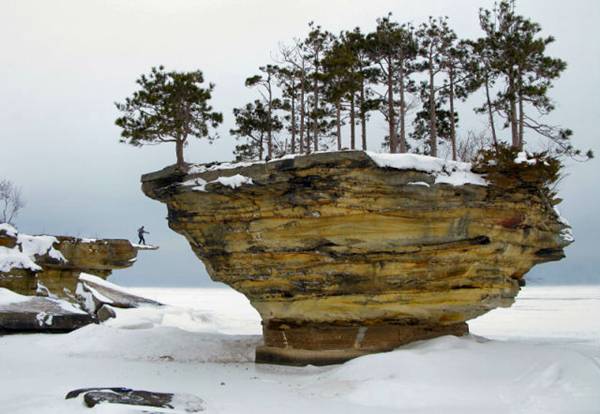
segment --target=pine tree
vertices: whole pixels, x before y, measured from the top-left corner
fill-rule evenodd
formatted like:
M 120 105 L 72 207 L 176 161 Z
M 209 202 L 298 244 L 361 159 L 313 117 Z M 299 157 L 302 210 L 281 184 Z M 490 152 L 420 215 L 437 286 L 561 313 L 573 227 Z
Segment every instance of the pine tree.
M 522 149 L 525 142 L 524 135 L 527 128 L 549 139 L 556 144 L 560 153 L 572 156 L 578 156 L 582 153 L 571 145 L 572 130 L 543 123 L 539 118 L 554 110 L 554 104 L 548 94 L 554 82 L 566 68 L 566 62 L 560 59 L 547 56 L 545 48 L 556 40 L 552 36 L 540 37 L 541 25 L 515 13 L 515 1 L 503 0 L 492 10 L 480 10 L 480 24 L 485 33 L 483 44 L 490 50 L 489 54 L 495 58 L 491 63 L 492 69 L 502 77 L 506 87 L 497 94 L 494 104 L 496 108 L 506 119 L 506 126 L 510 127 L 512 147 Z M 534 109 L 537 116 L 528 115 L 526 111 Z M 591 157 L 592 153 L 588 150 L 587 157 Z
M 483 87 L 486 102 L 479 107 L 474 108 L 475 113 L 486 114 L 491 134 L 492 142 L 496 151 L 499 150 L 498 138 L 496 130 L 495 115 L 497 112 L 496 106 L 492 98 L 492 90 L 499 77 L 499 73 L 494 69 L 495 55 L 495 51 L 488 43 L 488 39 L 484 38 L 480 38 L 475 41 L 465 41 L 466 57 L 466 69 L 470 75 L 467 88 L 473 91 Z
M 368 36 L 371 58 L 378 69 L 377 73 L 379 82 L 385 86 L 385 93 L 381 98 L 382 111 L 388 123 L 388 140 L 390 152 L 408 152 L 408 146 L 406 136 L 406 117 L 408 110 L 406 95 L 415 91 L 414 81 L 409 76 L 416 71 L 415 60 L 418 48 L 413 27 L 407 24 L 400 25 L 392 21 L 390 12 L 386 17 L 378 19 L 376 30 Z M 398 112 L 398 121 L 395 120 Z M 398 102 L 395 97 L 397 93 Z
M 241 144 L 237 145 L 234 152 L 237 161 L 256 160 L 264 160 L 265 144 L 268 152 L 268 139 L 269 133 L 272 139 L 274 133 L 278 132 L 284 127 L 277 115 L 269 114 L 268 108 L 262 101 L 257 99 L 252 103 L 248 103 L 244 108 L 234 108 L 233 112 L 235 119 L 236 128 L 230 130 L 230 134 L 234 135 L 239 140 L 244 140 Z M 276 140 L 271 140 L 271 147 L 276 152 L 281 152 L 278 144 Z
M 290 74 L 291 78 L 290 82 L 297 84 L 298 102 L 298 135 L 297 140 L 298 150 L 301 154 L 309 151 L 310 143 L 307 134 L 307 93 L 309 85 L 309 66 L 308 61 L 303 51 L 303 46 L 301 41 L 295 40 L 293 46 L 279 45 L 280 64 L 284 65 L 284 70 Z M 296 140 L 292 139 L 292 148 L 295 148 Z M 292 115 L 291 119 L 296 119 Z M 295 127 L 291 130 L 295 131 Z
M 187 143 L 189 137 L 205 138 L 211 141 L 216 138 L 217 134 L 210 134 L 210 128 L 216 128 L 223 120 L 222 113 L 214 112 L 209 104 L 215 84 L 211 84 L 206 88 L 202 86 L 204 79 L 201 71 L 183 72 L 172 71 L 166 72 L 163 66 L 153 67 L 148 75 L 143 75 L 135 82 L 141 87 L 122 103 L 115 103 L 116 108 L 123 114 L 114 123 L 121 128 L 121 141 L 136 146 L 166 142 L 175 142 L 176 151 L 177 167 L 182 170 L 185 165 L 183 150 Z
M 298 71 L 293 67 L 278 67 L 275 75 L 277 79 L 277 84 L 281 89 L 282 95 L 282 99 L 280 107 L 286 114 L 283 119 L 288 123 L 287 129 L 290 134 L 290 140 L 289 151 L 293 154 L 297 152 L 298 142 L 297 138 L 298 126 L 298 118 L 297 114 L 300 95 L 300 78 Z
M 414 34 L 414 28 L 410 25 L 402 25 L 399 29 L 400 41 L 398 49 L 398 69 L 399 111 L 399 138 L 400 152 L 404 153 L 408 151 L 406 124 L 406 117 L 408 110 L 408 106 L 406 102 L 406 97 L 407 93 L 414 93 L 416 90 L 415 82 L 409 77 L 412 73 L 418 70 L 415 60 L 418 52 L 418 44 Z
M 342 117 L 342 109 L 343 101 L 353 94 L 354 90 L 352 84 L 352 73 L 351 68 L 353 64 L 353 56 L 352 52 L 346 43 L 343 42 L 343 34 L 332 46 L 327 52 L 322 60 L 323 74 L 323 94 L 324 100 L 332 104 L 335 109 L 335 134 L 337 147 L 338 151 L 342 149 L 342 139 L 341 135 Z
M 248 87 L 257 87 L 260 94 L 264 101 L 267 113 L 267 152 L 269 159 L 273 158 L 273 130 L 275 127 L 274 111 L 281 108 L 281 101 L 274 96 L 275 92 L 274 90 L 276 78 L 279 68 L 274 65 L 269 64 L 258 69 L 263 73 L 252 76 L 246 79 L 245 84 Z
M 306 59 L 311 65 L 311 70 L 308 77 L 312 85 L 312 95 L 310 101 L 312 105 L 309 122 L 312 132 L 312 137 L 313 151 L 318 151 L 320 147 L 319 140 L 321 133 L 329 127 L 326 121 L 327 112 L 323 107 L 321 100 L 323 92 L 322 87 L 324 72 L 322 66 L 322 60 L 326 53 L 332 42 L 332 36 L 329 32 L 322 30 L 321 26 L 313 24 L 315 23 L 310 21 L 309 25 L 310 31 L 305 39 L 302 43 L 302 49 Z M 309 152 L 311 147 L 308 147 Z
M 373 66 L 370 58 L 369 41 L 366 35 L 364 35 L 357 26 L 354 30 L 345 32 L 341 35 L 342 41 L 347 49 L 351 57 L 348 68 L 348 97 L 350 106 L 349 110 L 350 124 L 350 146 L 352 150 L 357 147 L 355 126 L 360 122 L 361 136 L 361 146 L 363 150 L 367 150 L 367 131 L 366 124 L 370 111 L 377 109 L 379 105 L 379 100 L 372 98 L 373 92 L 369 85 L 376 82 L 378 72 Z M 357 123 L 357 116 L 359 120 Z
M 462 41 L 458 41 L 456 35 L 452 35 L 446 38 L 449 42 L 445 49 L 442 59 L 442 70 L 446 75 L 443 87 L 440 92 L 447 100 L 449 105 L 448 114 L 456 114 L 453 116 L 449 116 L 450 128 L 450 136 L 448 137 L 451 147 L 452 159 L 457 161 L 457 127 L 455 120 L 458 116 L 455 109 L 455 103 L 457 99 L 464 100 L 475 90 L 474 74 L 472 74 L 468 59 L 469 48 L 467 43 Z
M 395 106 L 395 101 L 394 96 L 397 53 L 397 49 L 400 42 L 398 28 L 398 24 L 391 20 L 391 13 L 388 16 L 377 19 L 377 25 L 376 30 L 368 35 L 368 48 L 371 59 L 378 68 L 378 81 L 385 85 L 385 93 L 381 100 L 382 111 L 388 123 L 388 137 L 390 145 L 390 152 L 394 153 L 397 152 L 398 143 L 396 131 Z
M 430 100 L 427 94 L 428 89 L 426 88 L 421 91 L 423 95 L 421 96 L 422 108 L 416 115 L 413 121 L 413 130 L 409 136 L 413 139 L 423 144 L 417 151 L 428 155 L 432 155 L 431 144 L 431 117 Z M 435 118 L 437 135 L 442 143 L 449 143 L 451 147 L 450 151 L 455 153 L 456 149 L 452 140 L 452 136 L 459 122 L 459 116 L 457 112 L 452 112 L 444 108 L 447 102 L 447 98 L 445 94 L 439 93 L 436 95 L 435 108 L 436 117 Z
M 421 69 L 427 72 L 428 80 L 421 83 L 421 95 L 428 97 L 430 141 L 429 145 L 430 151 L 430 155 L 437 156 L 437 142 L 438 138 L 437 121 L 437 98 L 436 75 L 443 71 L 444 67 L 444 55 L 446 50 L 456 39 L 456 35 L 449 27 L 446 18 L 437 18 L 430 17 L 427 23 L 422 23 L 416 33 L 419 43 L 419 54 L 422 58 Z

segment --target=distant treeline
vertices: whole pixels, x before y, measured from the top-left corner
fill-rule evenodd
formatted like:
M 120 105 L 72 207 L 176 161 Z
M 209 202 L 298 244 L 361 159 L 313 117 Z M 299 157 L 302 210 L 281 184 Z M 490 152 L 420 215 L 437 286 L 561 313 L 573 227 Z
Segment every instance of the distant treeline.
M 384 145 L 389 152 L 416 152 L 437 156 L 439 144 L 446 144 L 452 159 L 469 160 L 479 150 L 503 145 L 500 135 L 504 129 L 511 147 L 523 149 L 527 130 L 547 138 L 551 152 L 576 157 L 584 157 L 571 143 L 572 130 L 545 123 L 543 117 L 555 108 L 548 94 L 553 82 L 567 68 L 564 60 L 546 56 L 546 47 L 554 41 L 554 37 L 542 37 L 540 25 L 516 13 L 514 1 L 503 0 L 491 10 L 479 9 L 479 20 L 483 35 L 477 39 L 459 39 L 445 17 L 432 18 L 416 27 L 408 23 L 396 22 L 391 14 L 378 19 L 375 30 L 365 34 L 358 28 L 335 35 L 311 21 L 307 37 L 279 47 L 273 62 L 259 68 L 258 74 L 247 78 L 244 85 L 257 89 L 257 99 L 233 110 L 236 125 L 230 132 L 240 141 L 234 152 L 238 160 L 274 158 L 289 153 L 306 153 L 331 149 L 368 149 L 367 124 L 375 113 L 380 113 L 388 124 Z M 456 106 L 477 91 L 483 98 L 474 111 L 484 117 L 489 127 L 484 131 L 457 136 L 459 117 Z

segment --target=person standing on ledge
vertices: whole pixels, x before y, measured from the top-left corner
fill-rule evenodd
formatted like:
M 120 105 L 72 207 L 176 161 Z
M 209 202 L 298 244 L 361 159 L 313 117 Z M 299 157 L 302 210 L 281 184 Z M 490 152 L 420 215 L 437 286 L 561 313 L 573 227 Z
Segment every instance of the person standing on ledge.
M 142 226 L 138 229 L 138 233 L 139 239 L 138 244 L 141 244 L 146 245 L 144 234 L 150 234 L 150 233 L 145 231 L 144 226 Z

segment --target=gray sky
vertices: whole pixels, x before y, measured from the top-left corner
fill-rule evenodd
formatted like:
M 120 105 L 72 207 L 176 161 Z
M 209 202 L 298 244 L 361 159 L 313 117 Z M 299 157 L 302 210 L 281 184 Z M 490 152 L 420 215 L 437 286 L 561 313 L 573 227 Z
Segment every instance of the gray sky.
M 420 23 L 430 15 L 447 15 L 460 37 L 478 37 L 477 8 L 491 7 L 494 1 L 322 0 L 318 1 L 150 0 L 0 0 L 0 178 L 7 178 L 21 186 L 28 204 L 16 223 L 23 232 L 62 234 L 90 237 L 134 238 L 137 228 L 143 223 L 151 233 L 148 240 L 162 246 L 158 252 L 142 252 L 134 268 L 117 272 L 111 280 L 127 285 L 212 285 L 201 263 L 195 257 L 184 239 L 167 228 L 166 207 L 143 196 L 138 179 L 142 173 L 154 171 L 174 162 L 174 149 L 169 145 L 134 148 L 118 143 L 119 129 L 113 125 L 117 115 L 113 102 L 122 100 L 134 90 L 136 78 L 156 64 L 179 70 L 202 69 L 207 80 L 216 83 L 213 106 L 224 113 L 225 121 L 220 130 L 221 139 L 212 145 L 198 142 L 186 149 L 187 161 L 231 160 L 234 141 L 227 133 L 232 124 L 231 109 L 255 98 L 243 85 L 244 78 L 253 74 L 258 66 L 268 63 L 279 42 L 287 42 L 306 33 L 308 21 L 313 20 L 334 33 L 359 26 L 365 31 L 373 29 L 376 19 L 391 10 L 398 21 Z M 600 114 L 600 31 L 600 3 L 596 0 L 557 1 L 518 0 L 518 11 L 541 23 L 545 34 L 553 34 L 557 40 L 549 52 L 567 61 L 569 66 L 551 94 L 558 103 L 552 121 L 574 129 L 576 145 L 600 153 L 596 130 Z M 562 212 L 573 224 L 576 241 L 562 262 L 540 266 L 530 273 L 531 279 L 559 282 L 599 281 L 600 257 L 597 244 L 600 222 L 598 213 L 600 164 L 594 161 L 584 164 L 569 163 L 568 176 L 561 184 Z M 486 122 L 464 107 L 460 113 L 464 127 L 480 128 Z M 383 120 L 370 124 L 370 137 L 385 135 Z

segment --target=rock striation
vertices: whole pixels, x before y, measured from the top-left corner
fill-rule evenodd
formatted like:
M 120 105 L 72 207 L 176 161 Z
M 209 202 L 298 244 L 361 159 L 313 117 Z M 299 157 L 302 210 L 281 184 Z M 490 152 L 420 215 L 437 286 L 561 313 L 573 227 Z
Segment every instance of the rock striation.
M 488 174 L 485 168 L 475 171 L 467 164 L 408 154 L 396 155 L 349 151 L 293 157 L 258 163 L 196 165 L 183 172 L 171 167 L 141 177 L 144 194 L 167 205 L 169 226 L 187 239 L 196 255 L 201 259 L 212 279 L 223 282 L 246 295 L 262 317 L 264 345 L 256 350 L 256 362 L 295 364 L 331 364 L 369 353 L 385 351 L 412 341 L 449 334 L 460 335 L 468 333 L 467 321 L 498 307 L 511 306 L 527 272 L 536 264 L 562 259 L 564 247 L 572 241 L 567 223 L 556 212 L 552 194 L 544 190 L 534 174 Z M 532 162 L 516 166 L 515 171 L 529 171 Z

